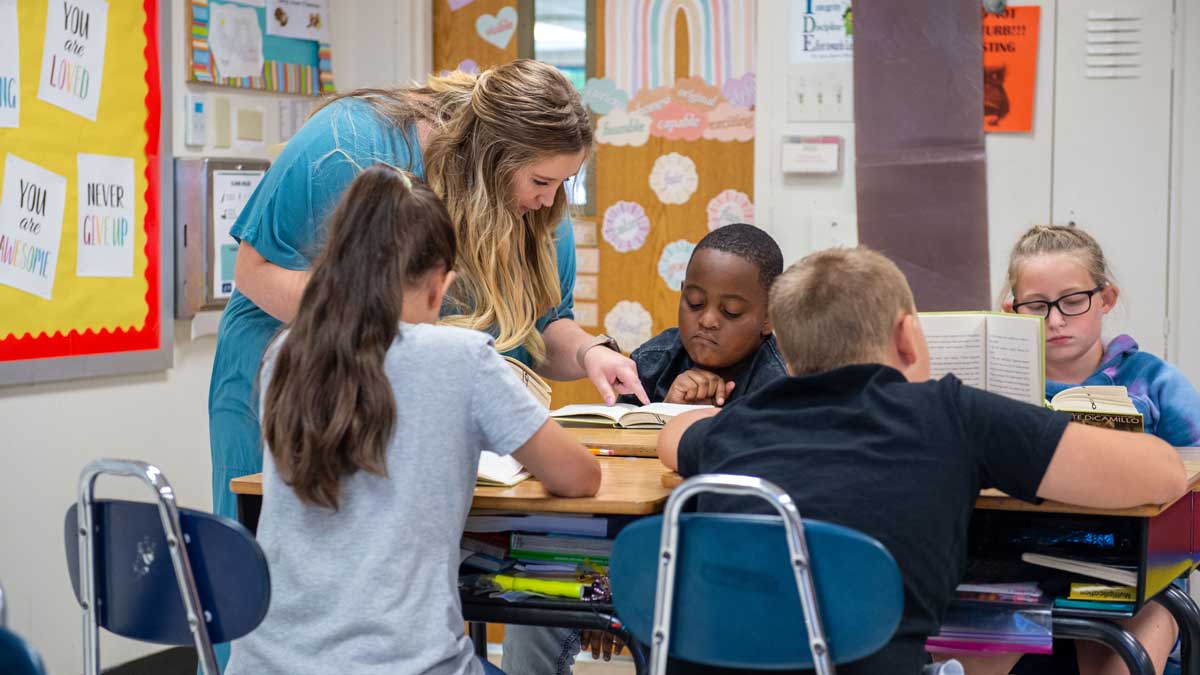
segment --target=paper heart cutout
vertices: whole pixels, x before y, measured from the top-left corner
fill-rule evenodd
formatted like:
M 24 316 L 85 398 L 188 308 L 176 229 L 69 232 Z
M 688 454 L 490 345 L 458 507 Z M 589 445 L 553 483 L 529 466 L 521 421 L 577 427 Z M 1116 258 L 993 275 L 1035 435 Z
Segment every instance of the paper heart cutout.
M 476 19 L 476 31 L 485 40 L 501 49 L 505 49 L 515 33 L 518 17 L 516 10 L 510 6 L 502 7 L 495 15 L 483 14 Z

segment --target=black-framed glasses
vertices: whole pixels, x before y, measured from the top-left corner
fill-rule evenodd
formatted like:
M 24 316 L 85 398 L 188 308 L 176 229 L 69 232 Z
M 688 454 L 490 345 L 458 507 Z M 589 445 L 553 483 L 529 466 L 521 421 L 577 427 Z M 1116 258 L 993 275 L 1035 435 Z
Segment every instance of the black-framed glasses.
M 1050 308 L 1057 308 L 1061 316 L 1076 316 L 1084 314 L 1090 310 L 1092 303 L 1092 297 L 1105 287 L 1101 285 L 1093 289 L 1068 293 L 1052 301 L 1036 300 L 1018 303 L 1014 303 L 1012 307 L 1014 312 L 1029 315 L 1039 315 L 1049 319 Z

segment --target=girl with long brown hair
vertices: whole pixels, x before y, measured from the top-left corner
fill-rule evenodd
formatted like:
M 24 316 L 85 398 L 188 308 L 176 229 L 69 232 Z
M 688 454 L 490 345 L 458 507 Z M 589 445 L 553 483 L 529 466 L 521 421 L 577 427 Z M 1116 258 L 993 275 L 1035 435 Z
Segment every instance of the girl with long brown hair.
M 441 321 L 490 333 L 499 351 L 523 362 L 552 380 L 590 379 L 606 403 L 631 393 L 648 403 L 632 361 L 620 353 L 611 337 L 589 335 L 574 320 L 575 248 L 564 182 L 576 175 L 593 146 L 592 124 L 576 90 L 557 68 L 534 61 L 518 60 L 474 75 L 447 73 L 408 88 L 358 90 L 335 98 L 318 110 L 285 146 L 230 231 L 239 244 L 235 269 L 235 288 L 220 322 L 209 397 L 214 512 L 232 518 L 237 505 L 228 487 L 231 478 L 262 471 L 262 452 L 254 381 L 267 344 L 282 324 L 293 321 L 324 237 L 324 221 L 356 175 L 376 162 L 402 168 L 427 181 L 446 205 L 459 242 L 454 264 L 459 276 L 448 291 Z
M 551 491 L 568 497 L 594 494 L 601 479 L 597 460 L 553 421 L 502 360 L 487 333 L 437 324 L 446 291 L 454 284 L 458 241 L 449 215 L 437 195 L 417 178 L 377 163 L 355 179 L 329 221 L 327 243 L 312 268 L 291 325 L 269 349 L 261 371 L 262 425 L 265 444 L 263 506 L 257 537 L 272 565 L 272 603 L 262 626 L 234 645 L 229 674 L 314 672 L 475 674 L 487 671 L 464 634 L 457 589 L 458 546 L 471 501 L 481 449 L 514 456 Z

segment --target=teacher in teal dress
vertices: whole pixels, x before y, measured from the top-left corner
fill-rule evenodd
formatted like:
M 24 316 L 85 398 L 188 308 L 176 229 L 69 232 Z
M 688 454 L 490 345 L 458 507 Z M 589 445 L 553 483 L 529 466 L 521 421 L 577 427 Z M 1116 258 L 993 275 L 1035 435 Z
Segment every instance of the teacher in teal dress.
M 229 490 L 229 479 L 262 470 L 256 377 L 267 342 L 295 315 L 311 262 L 322 246 L 325 219 L 358 172 L 377 162 L 404 168 L 424 178 L 444 200 L 458 231 L 460 253 L 455 268 L 459 278 L 443 311 L 443 322 L 485 331 L 495 336 L 498 350 L 535 368 L 542 376 L 559 381 L 588 377 L 608 403 L 624 392 L 644 397 L 633 362 L 612 348 L 611 338 L 590 336 L 573 319 L 575 252 L 564 181 L 577 174 L 593 144 L 592 125 L 575 89 L 555 67 L 522 59 L 473 76 L 458 72 L 429 78 L 424 85 L 404 89 L 355 91 L 326 102 L 285 146 L 231 230 L 239 245 L 235 271 L 236 288 L 221 318 L 209 397 L 214 512 L 234 518 L 235 500 Z

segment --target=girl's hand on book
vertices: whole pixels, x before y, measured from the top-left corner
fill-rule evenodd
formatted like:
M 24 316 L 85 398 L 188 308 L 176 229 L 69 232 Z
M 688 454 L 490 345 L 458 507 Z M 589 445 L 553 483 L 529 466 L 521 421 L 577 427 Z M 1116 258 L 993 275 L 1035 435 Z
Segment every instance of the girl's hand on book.
M 664 400 L 667 403 L 692 404 L 710 404 L 722 407 L 736 385 L 733 381 L 727 382 L 714 373 L 698 368 L 694 368 L 680 374 L 673 383 Z
M 599 660 L 602 656 L 605 661 L 610 661 L 614 654 L 619 655 L 624 647 L 623 643 L 612 634 L 606 631 L 594 630 L 582 630 L 580 644 L 581 651 L 591 650 L 593 659 Z

